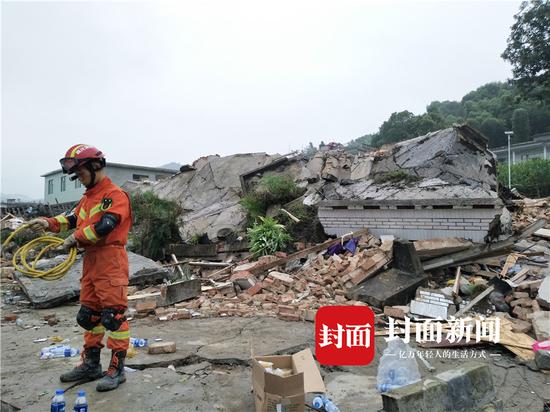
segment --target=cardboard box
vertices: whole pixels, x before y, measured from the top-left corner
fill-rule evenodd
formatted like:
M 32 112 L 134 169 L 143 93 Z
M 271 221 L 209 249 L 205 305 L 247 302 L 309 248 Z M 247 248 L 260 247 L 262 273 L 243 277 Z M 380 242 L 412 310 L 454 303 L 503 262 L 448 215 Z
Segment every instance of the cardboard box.
M 326 388 L 310 349 L 306 349 L 293 355 L 261 356 L 252 357 L 252 379 L 256 409 L 256 412 L 303 412 L 305 408 L 305 394 L 311 392 L 326 392 Z M 267 372 L 258 361 L 273 362 L 273 368 L 292 369 L 293 374 L 287 377 L 283 377 Z

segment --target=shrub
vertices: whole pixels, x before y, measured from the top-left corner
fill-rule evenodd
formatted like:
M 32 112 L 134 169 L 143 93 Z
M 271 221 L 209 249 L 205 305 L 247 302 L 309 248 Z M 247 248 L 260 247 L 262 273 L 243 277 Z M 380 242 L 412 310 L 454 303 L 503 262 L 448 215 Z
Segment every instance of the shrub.
M 389 182 L 394 183 L 400 183 L 409 184 L 420 180 L 419 176 L 410 175 L 407 171 L 399 169 L 394 171 L 382 173 L 375 176 L 373 181 L 378 184 Z
M 272 174 L 266 174 L 260 180 L 254 189 L 242 198 L 240 202 L 246 209 L 251 220 L 254 221 L 257 217 L 265 215 L 267 209 L 270 205 L 279 204 L 283 204 L 292 200 L 300 196 L 304 191 L 297 187 L 295 183 L 290 177 Z
M 287 232 L 283 224 L 279 224 L 274 218 L 262 217 L 260 215 L 259 219 L 251 228 L 247 229 L 247 233 L 250 244 L 250 250 L 254 256 L 268 255 L 273 254 L 278 251 L 284 250 L 286 247 L 292 240 L 291 236 Z
M 163 257 L 162 250 L 172 243 L 180 241 L 178 226 L 177 222 L 182 208 L 175 202 L 158 198 L 152 191 L 142 193 L 138 193 L 131 195 L 131 201 L 134 225 L 130 234 L 130 245 L 129 249 L 144 256 L 154 259 L 159 259 Z
M 536 158 L 518 163 L 511 166 L 512 187 L 514 187 L 523 195 L 533 198 L 538 198 L 550 196 L 550 159 L 540 159 Z M 508 185 L 508 164 L 498 164 L 498 180 L 504 187 Z

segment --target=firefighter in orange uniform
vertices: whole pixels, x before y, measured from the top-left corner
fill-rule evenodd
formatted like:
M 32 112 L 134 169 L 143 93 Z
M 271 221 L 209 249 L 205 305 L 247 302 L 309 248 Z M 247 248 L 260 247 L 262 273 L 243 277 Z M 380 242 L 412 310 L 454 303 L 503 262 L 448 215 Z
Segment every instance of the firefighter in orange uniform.
M 125 248 L 128 234 L 132 221 L 131 209 L 128 195 L 105 175 L 105 158 L 102 152 L 92 146 L 80 144 L 71 147 L 60 161 L 64 173 L 72 174 L 71 180 L 78 179 L 87 188 L 74 213 L 68 216 L 62 215 L 51 218 L 38 218 L 29 222 L 32 229 L 56 232 L 76 228 L 75 232 L 65 239 L 63 246 L 67 250 L 74 246 L 85 248 L 81 281 L 80 302 L 81 306 L 76 318 L 79 325 L 84 328 L 84 347 L 81 364 L 70 371 L 59 376 L 62 382 L 100 379 L 97 385 L 97 391 L 106 391 L 115 389 L 126 380 L 124 372 L 124 362 L 129 344 L 129 326 L 125 316 L 127 305 L 127 290 L 129 275 L 128 258 Z M 109 367 L 106 373 L 102 372 L 100 361 L 100 352 L 103 347 L 102 340 L 106 331 L 108 333 L 107 346 L 112 352 Z

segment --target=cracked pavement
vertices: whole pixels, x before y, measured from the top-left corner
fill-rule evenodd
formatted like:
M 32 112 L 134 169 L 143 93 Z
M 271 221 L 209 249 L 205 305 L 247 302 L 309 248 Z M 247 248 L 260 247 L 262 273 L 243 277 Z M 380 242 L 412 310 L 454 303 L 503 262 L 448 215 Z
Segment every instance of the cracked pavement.
M 76 324 L 74 317 L 79 308 L 76 304 L 45 310 L 21 309 L 19 315 L 27 329 L 20 328 L 13 322 L 1 322 L 1 344 L 2 411 L 20 410 L 29 411 L 48 411 L 51 397 L 57 387 L 67 390 L 67 405 L 71 407 L 78 390 L 85 389 L 91 410 L 114 411 L 132 410 L 139 411 L 254 411 L 249 362 L 252 354 L 282 354 L 293 353 L 308 346 L 313 348 L 313 323 L 286 322 L 273 318 L 218 318 L 160 322 L 152 317 L 131 321 L 131 332 L 134 337 L 176 341 L 177 353 L 149 356 L 144 349 L 139 349 L 136 356 L 127 360 L 127 366 L 136 370 L 127 374 L 127 381 L 116 391 L 101 393 L 95 391 L 95 382 L 66 384 L 59 383 L 58 376 L 78 363 L 78 358 L 40 360 L 38 353 L 48 342 L 33 343 L 34 339 L 56 336 L 70 340 L 71 347 L 80 347 L 82 343 L 82 331 Z M 498 397 L 503 401 L 505 411 L 529 411 L 542 410 L 543 398 L 550 393 L 550 383 L 547 376 L 518 363 L 504 348 L 486 346 L 487 358 L 480 361 L 489 363 Z M 342 411 L 379 411 L 383 405 L 376 388 L 376 376 L 378 361 L 385 346 L 383 338 L 377 338 L 375 361 L 366 367 L 321 367 L 321 373 L 330 394 Z M 437 373 L 459 366 L 463 359 L 436 359 L 429 360 Z M 54 326 L 44 325 L 43 316 L 55 312 L 60 322 Z M 102 365 L 106 369 L 110 351 L 104 350 L 102 354 Z M 423 377 L 431 375 L 419 362 L 420 371 Z M 4 313 L 18 309 L 5 305 Z

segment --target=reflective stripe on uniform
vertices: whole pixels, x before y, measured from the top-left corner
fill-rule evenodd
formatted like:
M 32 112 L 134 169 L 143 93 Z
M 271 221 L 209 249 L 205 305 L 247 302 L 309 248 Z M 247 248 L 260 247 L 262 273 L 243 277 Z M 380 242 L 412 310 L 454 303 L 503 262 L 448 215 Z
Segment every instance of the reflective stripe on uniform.
M 109 333 L 109 338 L 119 340 L 125 340 L 130 338 L 130 331 L 112 331 L 110 332 Z
M 79 211 L 79 217 L 83 220 L 85 219 L 87 215 L 85 210 L 82 207 Z
M 90 214 L 89 216 L 91 217 L 98 213 L 102 211 L 102 205 L 101 203 L 96 205 L 90 210 Z
M 95 233 L 91 225 L 90 226 L 86 226 L 83 230 L 84 235 L 88 241 L 89 241 L 92 243 L 96 243 L 99 239 Z
M 60 224 L 60 232 L 62 232 L 68 230 L 69 226 L 69 222 L 67 218 L 66 217 L 62 215 L 57 215 L 59 216 L 55 216 L 55 220 Z
M 92 334 L 104 334 L 105 332 L 105 327 L 102 325 L 100 325 L 95 327 L 89 331 Z

